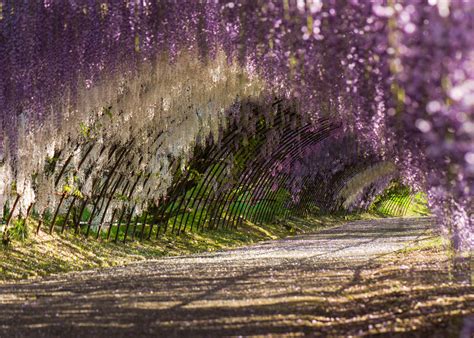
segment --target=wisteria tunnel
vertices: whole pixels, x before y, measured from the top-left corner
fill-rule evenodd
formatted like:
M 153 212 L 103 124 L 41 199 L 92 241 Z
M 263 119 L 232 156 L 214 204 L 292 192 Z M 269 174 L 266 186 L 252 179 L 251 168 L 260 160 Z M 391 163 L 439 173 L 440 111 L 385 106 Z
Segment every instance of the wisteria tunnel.
M 360 336 L 473 337 L 474 331 L 472 255 L 474 207 L 474 0 L 0 0 L 0 303 L 0 337 L 126 336 L 203 337 L 232 336 Z
M 398 175 L 394 165 L 358 148 L 353 135 L 341 131 L 341 123 L 328 117 L 309 122 L 296 113 L 295 106 L 276 99 L 265 106 L 251 101 L 240 102 L 232 107 L 232 117 L 224 120 L 227 125 L 214 140 L 209 137 L 197 144 L 191 143 L 192 149 L 187 162 L 166 149 L 167 138 L 174 138 L 153 124 L 144 131 L 151 144 L 140 144 L 133 135 L 124 144 L 99 142 L 85 129 L 80 141 L 69 153 L 63 149 L 56 149 L 45 165 L 45 179 L 50 180 L 52 190 L 47 193 L 47 197 L 55 196 L 53 207 L 35 215 L 38 220 L 37 231 L 71 231 L 115 241 L 156 238 L 162 233 L 168 231 L 178 234 L 183 231 L 236 227 L 245 219 L 256 223 L 280 219 L 292 214 L 303 214 L 313 212 L 344 212 L 369 206 L 373 198 L 382 192 Z M 172 121 L 172 131 L 181 135 L 190 129 L 189 120 L 199 114 L 192 111 L 181 121 Z M 411 198 L 405 198 L 402 204 L 393 202 L 386 206 L 391 212 L 403 215 L 411 202 Z M 158 162 L 159 173 L 152 172 L 147 157 L 157 153 L 165 157 Z M 7 215 L 13 215 L 16 209 L 20 212 L 22 194 L 17 194 Z M 26 210 L 25 218 L 35 212 L 34 203 L 22 205 Z M 330 153 L 339 154 L 342 150 L 351 159 L 344 162 Z M 324 167 L 311 165 L 312 161 L 320 162 L 329 161 Z M 78 176 L 88 180 L 89 188 L 85 188 Z M 333 174 L 328 182 L 321 169 Z M 7 228 L 11 220 L 8 216 Z
M 473 156 L 472 2 L 454 1 L 448 4 L 405 1 L 391 7 L 378 2 L 342 1 L 223 2 L 85 1 L 0 1 L 0 90 L 1 132 L 0 202 L 2 209 L 4 240 L 13 222 L 36 220 L 38 231 L 65 231 L 117 241 L 152 239 L 167 231 L 175 233 L 237 227 L 245 220 L 257 223 L 278 220 L 294 214 L 350 212 L 369 208 L 395 180 L 403 187 L 402 201 L 385 200 L 385 208 L 403 216 L 417 192 L 427 193 L 429 205 L 457 247 L 471 244 Z

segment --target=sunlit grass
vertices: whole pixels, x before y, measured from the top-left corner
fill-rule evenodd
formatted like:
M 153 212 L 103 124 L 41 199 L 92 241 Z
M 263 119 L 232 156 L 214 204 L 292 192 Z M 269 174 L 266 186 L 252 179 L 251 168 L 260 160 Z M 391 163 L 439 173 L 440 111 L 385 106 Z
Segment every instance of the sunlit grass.
M 169 233 L 160 234 L 157 241 L 153 232 L 152 240 L 140 241 L 137 235 L 133 241 L 129 236 L 125 245 L 120 241 L 116 243 L 111 240 L 107 241 L 103 235 L 98 241 L 91 230 L 91 236 L 86 239 L 83 234 L 75 235 L 73 231 L 66 231 L 62 234 L 55 233 L 49 234 L 42 231 L 35 236 L 37 223 L 30 218 L 27 223 L 27 227 L 21 237 L 12 238 L 8 246 L 0 246 L 0 281 L 15 280 L 40 276 L 45 276 L 56 273 L 122 265 L 138 261 L 166 256 L 189 254 L 219 250 L 253 243 L 264 240 L 275 239 L 306 232 L 314 231 L 322 227 L 338 224 L 344 221 L 344 217 L 336 217 L 322 216 L 318 218 L 314 217 L 306 222 L 300 219 L 294 219 L 283 222 L 276 222 L 269 224 L 257 224 L 246 222 L 236 229 L 225 229 L 209 230 L 193 232 L 187 231 L 177 235 Z M 115 232 L 111 232 L 110 240 L 115 238 Z

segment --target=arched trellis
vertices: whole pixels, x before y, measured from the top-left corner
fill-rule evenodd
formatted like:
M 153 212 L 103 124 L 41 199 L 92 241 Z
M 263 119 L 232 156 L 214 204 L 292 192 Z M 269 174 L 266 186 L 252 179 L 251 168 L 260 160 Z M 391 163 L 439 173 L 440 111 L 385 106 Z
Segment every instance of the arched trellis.
M 191 132 L 181 138 L 188 147 L 198 136 L 208 138 L 211 129 L 200 132 L 202 116 L 220 122 L 220 114 L 241 98 L 270 98 L 277 94 L 298 102 L 302 118 L 337 116 L 345 129 L 360 135 L 361 141 L 371 152 L 393 160 L 412 189 L 424 190 L 441 222 L 457 242 L 469 247 L 471 242 L 472 168 L 472 107 L 469 97 L 472 74 L 472 6 L 471 2 L 455 1 L 444 5 L 421 2 L 382 6 L 378 3 L 333 1 L 310 5 L 292 1 L 270 3 L 241 2 L 166 3 L 142 2 L 131 5 L 129 1 L 101 3 L 87 1 L 79 6 L 74 2 L 31 2 L 3 1 L 0 16 L 0 63 L 4 66 L 0 76 L 0 177 L 0 201 L 12 207 L 5 219 L 5 234 L 18 209 L 22 216 L 33 214 L 48 231 L 71 226 L 78 231 L 101 233 L 102 226 L 125 223 L 123 239 L 140 224 L 149 222 L 142 209 L 152 209 L 153 224 L 166 231 L 169 224 L 177 232 L 187 228 L 180 215 L 187 210 L 186 179 L 180 174 L 193 151 L 164 151 L 159 154 L 164 159 L 161 181 L 145 163 L 157 166 L 148 156 L 159 148 L 151 143 L 170 139 L 170 135 L 154 138 L 158 132 L 175 134 L 175 130 L 146 128 L 147 123 L 155 127 L 175 118 L 178 129 L 186 121 L 199 120 Z M 236 193 L 227 191 L 233 183 L 212 180 L 216 190 L 205 197 L 213 207 L 200 214 L 193 225 L 219 227 L 230 205 L 234 210 Z M 87 142 L 93 144 L 83 169 L 77 171 L 93 178 L 89 181 L 77 180 L 72 193 L 62 181 L 62 177 L 74 176 L 75 148 L 82 154 L 88 147 Z M 242 198 L 250 214 L 265 203 L 258 197 L 269 178 L 250 181 L 248 194 Z M 81 137 L 76 124 L 102 122 L 95 138 Z M 212 179 L 225 180 L 227 165 L 220 165 Z M 56 154 L 45 164 L 53 170 L 42 176 L 42 167 L 52 147 Z M 96 160 L 106 161 L 91 175 L 86 174 Z M 178 177 L 184 179 L 180 189 L 172 190 Z M 294 29 L 298 23 L 308 22 L 307 30 Z M 405 13 L 410 13 L 410 29 L 406 29 Z M 440 53 L 428 58 L 434 44 Z M 41 173 L 38 185 L 29 177 Z M 48 187 L 33 197 L 37 186 Z M 120 118 L 107 120 L 109 114 Z M 296 186 L 301 179 L 290 180 Z
M 271 130 L 260 118 L 256 133 L 250 141 L 254 143 L 254 147 L 244 147 L 240 138 L 245 137 L 233 131 L 225 138 L 222 145 L 210 158 L 211 164 L 207 170 L 202 173 L 203 179 L 188 189 L 188 197 L 182 188 L 183 180 L 179 180 L 172 189 L 171 196 L 174 196 L 170 203 L 177 203 L 177 208 L 171 208 L 166 205 L 162 207 L 161 220 L 165 222 L 171 219 L 173 232 L 176 228 L 178 232 L 186 229 L 188 220 L 192 223 L 188 226 L 193 229 L 194 225 L 202 229 L 205 223 L 209 229 L 236 224 L 248 215 L 250 209 L 248 206 L 256 200 L 262 199 L 258 195 L 249 193 L 252 190 L 258 191 L 268 179 L 262 179 L 262 175 L 274 161 L 294 151 L 301 146 L 315 141 L 319 134 L 313 130 L 315 126 L 307 125 L 291 128 L 291 116 L 297 115 L 281 111 L 271 123 Z M 273 150 L 272 154 L 266 158 L 259 156 L 262 149 L 265 145 L 266 135 L 276 128 L 280 128 L 282 137 L 278 145 Z M 232 168 L 232 163 L 228 159 L 236 156 L 242 160 L 241 169 L 234 172 L 234 184 L 225 186 L 227 167 Z M 320 120 L 320 127 L 323 132 L 327 133 L 334 128 L 327 120 Z M 304 140 L 298 144 L 293 144 L 295 137 L 302 134 L 306 134 Z M 238 212 L 238 203 L 249 202 L 247 206 Z M 200 209 L 200 212 L 188 212 L 190 208 Z M 212 163 L 217 160 L 221 167 L 215 169 L 216 163 Z M 181 215 L 172 214 L 175 210 L 181 211 Z M 216 191 L 209 189 L 214 182 Z M 201 212 L 209 205 L 209 212 Z M 183 181 L 189 180 L 189 172 Z
M 239 128 L 240 118 L 229 119 L 228 128 L 222 130 L 218 140 L 208 140 L 205 145 L 196 145 L 191 159 L 183 166 L 180 158 L 169 158 L 169 173 L 175 177 L 165 193 L 155 204 L 148 204 L 141 212 L 137 212 L 140 202 L 132 199 L 137 189 L 144 189 L 152 173 L 132 171 L 132 163 L 141 164 L 145 157 L 136 150 L 137 140 L 133 138 L 125 144 L 107 145 L 88 140 L 74 148 L 74 152 L 68 155 L 56 169 L 54 178 L 55 188 L 72 171 L 84 170 L 84 177 L 95 163 L 86 160 L 95 147 L 108 163 L 105 167 L 103 176 L 92 183 L 92 192 L 88 197 L 65 191 L 59 193 L 59 200 L 49 220 L 45 214 L 39 216 L 37 230 L 58 231 L 62 233 L 68 228 L 87 237 L 92 235 L 97 239 L 119 241 L 153 239 L 167 232 L 178 234 L 185 231 L 197 231 L 239 227 L 245 221 L 257 223 L 267 222 L 294 214 L 305 216 L 315 208 L 327 212 L 343 210 L 340 192 L 353 177 L 377 163 L 377 159 L 361 155 L 336 172 L 330 181 L 324 182 L 316 175 L 306 174 L 299 178 L 286 170 L 274 170 L 277 164 L 291 168 L 305 156 L 305 152 L 340 132 L 341 123 L 330 116 L 311 121 L 303 121 L 291 103 L 276 100 L 268 106 L 253 101 L 241 102 L 241 108 L 251 112 L 251 122 L 256 126 L 252 135 Z M 297 201 L 293 201 L 289 189 L 297 180 L 301 180 L 302 190 Z M 158 132 L 151 146 L 158 148 L 165 142 L 166 133 Z M 69 168 L 74 154 L 80 147 L 82 152 L 78 167 Z M 149 187 L 144 193 L 147 197 L 150 193 Z M 265 112 L 271 107 L 271 113 Z M 55 156 L 60 157 L 61 151 Z

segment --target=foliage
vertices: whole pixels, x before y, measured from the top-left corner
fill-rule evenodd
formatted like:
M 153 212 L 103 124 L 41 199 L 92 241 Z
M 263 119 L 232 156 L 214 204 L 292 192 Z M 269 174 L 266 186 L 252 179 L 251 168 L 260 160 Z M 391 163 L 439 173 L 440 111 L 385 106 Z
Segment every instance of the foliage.
M 334 211 L 342 206 L 348 210 L 367 208 L 375 196 L 383 191 L 393 177 L 393 173 L 368 179 L 366 186 L 360 186 L 347 204 L 340 200 L 338 193 L 357 174 L 378 163 L 393 162 L 403 183 L 415 191 L 425 191 L 432 211 L 437 215 L 457 248 L 468 247 L 472 241 L 472 193 L 474 166 L 473 39 L 474 5 L 472 1 L 396 1 L 387 6 L 385 1 L 296 1 L 144 2 L 116 1 L 103 7 L 95 0 L 69 1 L 2 1 L 0 17 L 0 161 L 0 206 L 21 194 L 20 204 L 14 214 L 25 214 L 33 202 L 39 214 L 59 206 L 57 177 L 77 174 L 78 189 L 84 198 L 98 199 L 111 180 L 118 185 L 116 205 L 135 204 L 136 214 L 166 198 L 169 189 L 190 158 L 197 144 L 219 143 L 226 126 L 235 126 L 243 145 L 253 147 L 250 141 L 264 120 L 269 126 L 278 114 L 289 111 L 288 118 L 308 122 L 316 135 L 326 118 L 336 127 L 323 138 L 303 143 L 304 133 L 295 133 L 292 143 L 299 146 L 299 151 L 275 158 L 271 157 L 289 131 L 285 128 L 266 135 L 267 148 L 254 155 L 274 159 L 274 177 L 288 176 L 281 187 L 291 192 L 294 205 L 306 201 L 311 186 L 326 201 L 319 206 Z M 268 189 L 251 186 L 247 192 L 258 196 Z M 264 119 L 254 110 L 255 106 L 244 104 L 250 99 L 256 100 Z M 119 175 L 128 176 L 119 182 Z
M 8 238 L 11 240 L 17 240 L 22 241 L 26 240 L 29 236 L 29 230 L 27 226 L 26 227 L 26 223 L 25 219 L 17 219 L 12 221 L 12 225 L 8 228 Z
M 370 208 L 371 211 L 386 216 L 427 216 L 431 214 L 427 205 L 426 195 L 420 192 L 412 192 L 409 187 L 405 186 L 397 181 L 392 181 L 383 193 L 376 197 Z

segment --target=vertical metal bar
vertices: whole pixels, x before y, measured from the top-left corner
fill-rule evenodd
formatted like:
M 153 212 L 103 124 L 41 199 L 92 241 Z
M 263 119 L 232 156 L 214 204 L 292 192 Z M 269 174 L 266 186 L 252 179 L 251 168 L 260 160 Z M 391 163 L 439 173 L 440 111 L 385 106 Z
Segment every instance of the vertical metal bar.
M 37 228 L 35 234 L 36 235 L 38 235 L 40 228 L 42 224 L 42 219 L 39 219 L 38 222 Z
M 61 233 L 63 233 L 65 229 L 65 227 L 68 221 L 70 214 L 70 213 L 75 202 L 78 196 L 74 195 L 73 199 L 67 212 L 65 217 L 64 222 L 61 228 Z
M 75 234 L 77 235 L 78 232 L 80 227 L 80 223 L 82 218 L 82 215 L 87 204 L 88 198 L 86 198 L 83 202 L 82 206 L 81 207 L 80 212 L 76 221 L 75 226 Z
M 154 225 L 158 222 L 156 214 L 154 214 L 152 218 L 152 222 L 151 222 L 149 231 L 148 235 L 146 239 L 149 240 L 151 239 L 152 232 Z
M 115 207 L 112 212 L 112 214 L 109 226 L 107 233 L 107 237 L 106 235 L 107 240 L 109 240 L 111 231 L 113 224 L 114 217 L 117 210 Z
M 25 214 L 24 226 L 26 230 L 27 228 L 28 222 L 28 218 L 30 214 L 30 210 L 31 211 L 34 204 L 34 202 L 32 202 L 27 209 L 26 216 Z
M 134 226 L 132 232 L 132 241 L 135 240 L 135 234 L 139 218 L 138 214 L 135 219 Z
M 63 166 L 58 176 L 55 181 L 55 188 L 58 185 L 61 178 L 66 168 L 72 159 L 73 157 L 73 155 L 70 155 Z
M 125 231 L 123 242 L 125 245 L 127 237 L 129 228 L 133 214 L 135 210 L 135 206 L 134 206 L 131 211 L 128 219 Z
M 140 235 L 140 241 L 143 241 L 143 236 L 146 225 L 146 223 L 148 215 L 148 209 L 145 213 L 144 219 L 143 220 L 142 227 Z
M 52 234 L 52 233 L 57 216 L 60 208 L 64 199 L 66 194 L 64 192 L 61 196 L 60 202 L 59 203 L 55 211 L 51 224 L 50 223 L 49 233 Z
M 17 196 L 15 200 L 12 208 L 7 219 L 3 232 L 3 237 L 5 240 L 8 236 L 8 235 L 7 231 L 15 210 L 19 200 L 21 196 L 20 194 L 17 194 Z
M 121 224 L 125 211 L 127 208 L 128 207 L 124 206 L 122 207 L 122 211 L 118 221 L 117 227 L 117 231 L 115 237 L 114 242 L 117 243 L 119 235 L 120 228 Z

